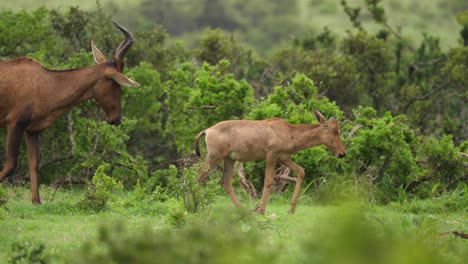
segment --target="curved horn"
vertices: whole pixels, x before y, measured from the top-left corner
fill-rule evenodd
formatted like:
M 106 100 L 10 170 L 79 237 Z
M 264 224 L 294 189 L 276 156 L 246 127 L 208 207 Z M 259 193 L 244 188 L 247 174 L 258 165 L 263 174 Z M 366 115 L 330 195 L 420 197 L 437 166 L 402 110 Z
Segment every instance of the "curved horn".
M 125 28 L 118 23 L 114 21 L 111 22 L 118 28 L 118 29 L 122 31 L 125 36 L 125 40 L 122 41 L 117 48 L 114 56 L 116 60 L 120 60 L 123 61 L 123 59 L 126 53 L 130 48 L 134 42 L 134 38 L 132 34 Z

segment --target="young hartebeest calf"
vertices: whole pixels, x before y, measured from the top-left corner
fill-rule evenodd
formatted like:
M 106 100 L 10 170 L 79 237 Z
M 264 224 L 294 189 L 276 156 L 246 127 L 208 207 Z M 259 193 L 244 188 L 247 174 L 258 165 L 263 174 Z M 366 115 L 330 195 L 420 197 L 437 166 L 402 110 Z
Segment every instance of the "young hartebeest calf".
M 198 134 L 195 143 L 195 154 L 200 157 L 199 142 L 202 135 L 206 134 L 207 157 L 198 177 L 200 183 L 204 182 L 209 173 L 220 161 L 224 160 L 224 167 L 222 179 L 222 185 L 235 206 L 241 205 L 232 188 L 232 178 L 235 161 L 266 160 L 264 184 L 261 203 L 256 209 L 259 213 L 264 214 L 266 205 L 274 179 L 275 164 L 278 163 L 296 172 L 298 174 L 289 212 L 294 213 L 304 175 L 303 168 L 291 160 L 290 156 L 303 149 L 324 144 L 329 150 L 339 157 L 345 157 L 345 148 L 341 140 L 339 123 L 335 116 L 328 121 L 319 111 L 313 111 L 320 124 L 290 124 L 283 119 L 275 118 L 257 121 L 239 120 L 222 121 Z
M 115 125 L 119 125 L 121 121 L 121 106 L 120 102 L 121 86 L 136 86 L 140 85 L 122 74 L 124 66 L 124 57 L 134 42 L 133 35 L 126 29 L 114 21 L 113 23 L 126 37 L 117 48 L 113 59 L 107 60 L 100 50 L 92 42 L 91 44 L 96 65 L 82 68 L 63 70 L 53 70 L 43 67 L 38 61 L 26 57 L 16 58 L 0 63 L 0 127 L 7 127 L 6 160 L 3 168 L 0 172 L 0 181 L 12 174 L 17 165 L 21 138 L 24 133 L 26 137 L 31 184 L 32 203 L 40 203 L 38 187 L 38 171 L 40 155 L 39 151 L 38 138 L 39 133 L 51 125 L 55 120 L 75 106 L 93 98 L 106 114 L 108 123 Z

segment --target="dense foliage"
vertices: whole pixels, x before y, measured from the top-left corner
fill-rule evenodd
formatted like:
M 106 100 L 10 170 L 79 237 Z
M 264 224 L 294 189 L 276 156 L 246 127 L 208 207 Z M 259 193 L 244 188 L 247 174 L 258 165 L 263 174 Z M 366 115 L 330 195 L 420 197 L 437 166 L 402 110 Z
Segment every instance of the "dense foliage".
M 319 34 L 296 39 L 289 45 L 277 50 L 269 59 L 261 58 L 220 29 L 205 31 L 196 48 L 188 49 L 179 43 L 168 41 L 170 36 L 161 25 L 147 30 L 134 29 L 137 42 L 128 55 L 127 74 L 143 85 L 138 88 L 126 89 L 123 96 L 124 122 L 118 129 L 102 122 L 102 113 L 94 102 L 85 103 L 62 118 L 42 135 L 41 182 L 48 183 L 73 176 L 90 181 L 104 163 L 107 174 L 131 189 L 137 184 L 149 184 L 148 191 L 167 187 L 168 179 L 163 172 L 171 164 L 177 165 L 180 176 L 193 162 L 182 162 L 192 150 L 193 138 L 203 129 L 225 119 L 259 119 L 281 117 L 292 123 L 315 123 L 311 110 L 318 109 L 328 117 L 336 113 L 343 122 L 342 135 L 349 154 L 345 160 L 335 159 L 323 148 L 304 150 L 293 158 L 306 169 L 306 185 L 313 182 L 315 188 L 307 188 L 319 198 L 338 196 L 344 193 L 365 195 L 369 201 L 387 202 L 410 197 L 426 197 L 463 187 L 467 181 L 465 151 L 468 132 L 466 118 L 468 50 L 464 42 L 446 51 L 441 50 L 439 39 L 428 35 L 418 44 L 405 39 L 389 26 L 385 14 L 378 1 L 367 1 L 366 6 L 376 22 L 382 24 L 382 30 L 376 35 L 365 30 L 358 12 L 343 1 L 341 2 L 355 29 L 349 31 L 344 38 L 339 38 L 328 29 Z M 2 11 L 0 26 L 5 33 L 0 38 L 0 57 L 5 59 L 18 56 L 29 55 L 54 68 L 71 68 L 93 64 L 88 44 L 92 38 L 108 53 L 112 52 L 119 35 L 108 22 L 111 18 L 99 7 L 94 11 L 84 11 L 76 7 L 64 12 L 42 8 L 32 12 Z M 247 176 L 258 187 L 262 182 L 262 165 L 258 163 L 247 164 Z M 19 170 L 14 180 L 19 183 L 27 178 L 26 156 L 23 150 Z M 28 27 L 13 27 L 12 22 L 24 24 Z M 464 26 L 466 22 L 461 14 L 458 20 Z M 4 130 L 0 142 L 4 145 Z

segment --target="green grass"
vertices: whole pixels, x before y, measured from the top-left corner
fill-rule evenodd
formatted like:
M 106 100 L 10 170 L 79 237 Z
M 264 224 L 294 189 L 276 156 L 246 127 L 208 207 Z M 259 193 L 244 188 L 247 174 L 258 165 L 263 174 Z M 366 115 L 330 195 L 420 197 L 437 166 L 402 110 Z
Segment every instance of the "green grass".
M 437 253 L 434 259 L 441 256 L 446 263 L 462 263 L 463 258 L 468 256 L 468 240 L 464 240 L 446 232 L 454 229 L 468 232 L 468 216 L 466 210 L 434 211 L 414 210 L 414 208 L 431 207 L 430 202 L 421 203 L 416 206 L 395 204 L 388 206 L 370 206 L 356 202 L 333 206 L 318 206 L 306 199 L 301 200 L 294 215 L 287 214 L 289 204 L 286 197 L 277 196 L 268 204 L 266 217 L 250 213 L 240 217 L 233 215 L 243 221 L 229 219 L 230 212 L 235 211 L 226 196 L 219 197 L 210 210 L 194 214 L 184 213 L 185 225 L 174 225 L 171 217 L 179 206 L 177 201 L 160 202 L 136 198 L 129 192 L 120 193 L 104 212 L 86 212 L 76 209 L 76 203 L 84 196 L 81 190 L 70 191 L 41 188 L 43 204 L 36 207 L 30 203 L 29 190 L 25 188 L 4 188 L 9 194 L 8 210 L 0 212 L 0 259 L 7 259 L 18 253 L 12 246 L 19 244 L 32 248 L 41 244 L 45 246 L 43 256 L 52 263 L 66 263 L 76 260 L 77 256 L 83 255 L 83 247 L 87 243 L 96 248 L 106 247 L 103 243 L 96 242 L 103 226 L 115 234 L 115 226 L 123 225 L 128 236 L 135 236 L 148 233 L 146 229 L 152 230 L 152 237 L 157 237 L 159 230 L 169 229 L 173 235 L 156 239 L 168 239 L 188 228 L 196 228 L 218 230 L 214 231 L 244 241 L 250 233 L 260 239 L 259 246 L 271 251 L 278 263 L 302 263 L 309 258 L 315 259 L 315 263 L 344 263 L 334 255 L 335 250 L 339 250 L 344 258 L 357 260 L 353 263 L 364 263 L 360 252 L 361 248 L 376 243 L 384 246 L 377 258 L 388 255 L 390 260 L 397 260 L 399 255 L 409 253 L 405 258 L 412 261 L 426 259 L 412 256 L 406 248 L 415 248 L 416 252 L 428 253 Z M 133 240 L 127 240 L 125 244 L 138 243 Z M 254 202 L 246 202 L 249 208 L 253 207 Z M 214 246 L 202 239 L 200 243 L 208 243 L 207 247 Z M 173 243 L 184 243 L 184 238 Z M 243 251 L 248 249 L 239 246 Z

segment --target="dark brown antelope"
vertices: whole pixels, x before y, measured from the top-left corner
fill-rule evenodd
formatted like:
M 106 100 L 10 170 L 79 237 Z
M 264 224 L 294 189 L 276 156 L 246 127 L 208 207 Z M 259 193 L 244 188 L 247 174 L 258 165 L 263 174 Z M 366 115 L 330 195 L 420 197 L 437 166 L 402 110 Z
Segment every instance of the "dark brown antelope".
M 93 98 L 106 114 L 108 123 L 115 125 L 119 125 L 121 121 L 121 106 L 120 102 L 121 86 L 136 86 L 140 85 L 122 74 L 124 66 L 124 57 L 134 42 L 132 34 L 126 29 L 114 21 L 113 24 L 124 34 L 125 38 L 117 48 L 113 59 L 107 60 L 100 50 L 92 42 L 91 44 L 95 61 L 98 65 L 74 69 L 62 70 L 53 70 L 43 67 L 38 61 L 26 57 L 16 58 L 0 63 L 0 127 L 7 127 L 6 158 L 3 168 L 0 172 L 0 181 L 12 174 L 16 167 L 19 153 L 21 137 L 25 133 L 31 182 L 32 203 L 40 203 L 38 187 L 39 147 L 39 133 L 48 127 L 58 118 L 75 106 Z
M 224 166 L 222 180 L 222 185 L 235 206 L 241 205 L 232 188 L 232 178 L 235 161 L 266 160 L 265 177 L 261 203 L 255 210 L 264 215 L 267 202 L 274 179 L 274 170 L 277 163 L 286 167 L 297 173 L 297 179 L 289 212 L 294 214 L 304 175 L 304 169 L 290 159 L 290 156 L 303 149 L 324 144 L 332 152 L 339 157 L 345 157 L 345 148 L 341 140 L 339 123 L 335 116 L 328 121 L 319 111 L 313 111 L 320 124 L 290 124 L 284 120 L 275 118 L 257 121 L 239 120 L 222 121 L 198 134 L 195 143 L 195 154 L 200 157 L 199 142 L 202 135 L 206 134 L 207 157 L 197 179 L 201 183 L 205 181 L 210 171 L 216 167 L 219 162 L 224 161 Z

